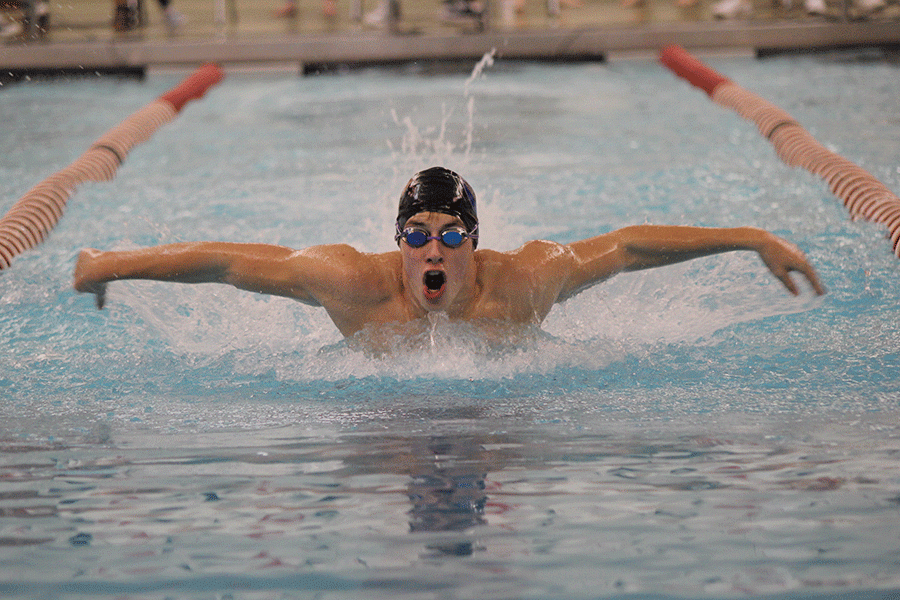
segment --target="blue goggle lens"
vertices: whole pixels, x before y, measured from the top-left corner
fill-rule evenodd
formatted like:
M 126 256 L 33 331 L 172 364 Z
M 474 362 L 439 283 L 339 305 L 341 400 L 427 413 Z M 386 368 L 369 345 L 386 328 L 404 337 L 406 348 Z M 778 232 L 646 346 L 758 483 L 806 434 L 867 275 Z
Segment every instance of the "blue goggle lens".
M 433 239 L 438 239 L 446 246 L 452 248 L 456 248 L 462 245 L 468 236 L 463 230 L 457 229 L 449 229 L 442 232 L 437 236 L 429 236 L 425 231 L 417 229 L 407 229 L 402 232 L 402 237 L 410 247 L 419 248 L 425 245 L 429 241 Z

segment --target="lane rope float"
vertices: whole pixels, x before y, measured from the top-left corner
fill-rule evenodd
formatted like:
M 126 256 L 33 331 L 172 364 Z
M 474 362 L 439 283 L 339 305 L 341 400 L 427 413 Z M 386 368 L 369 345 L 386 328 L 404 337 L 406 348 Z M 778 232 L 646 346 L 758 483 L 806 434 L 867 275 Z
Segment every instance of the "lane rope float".
M 61 219 L 68 200 L 81 183 L 111 181 L 133 147 L 148 140 L 157 129 L 173 120 L 188 102 L 200 98 L 223 78 L 223 73 L 217 65 L 208 64 L 199 68 L 175 87 L 109 130 L 97 140 L 74 162 L 40 182 L 23 195 L 0 220 L 0 270 L 8 268 L 15 257 L 41 243 Z
M 825 148 L 787 112 L 747 90 L 710 68 L 678 45 L 669 45 L 660 52 L 659 61 L 677 75 L 707 93 L 714 103 L 733 110 L 746 119 L 755 122 L 761 134 L 771 142 L 779 158 L 790 166 L 801 167 L 818 176 L 828 183 L 830 191 L 841 200 L 853 218 L 862 218 L 886 226 L 895 256 L 900 257 L 900 198 L 870 173 L 847 159 Z

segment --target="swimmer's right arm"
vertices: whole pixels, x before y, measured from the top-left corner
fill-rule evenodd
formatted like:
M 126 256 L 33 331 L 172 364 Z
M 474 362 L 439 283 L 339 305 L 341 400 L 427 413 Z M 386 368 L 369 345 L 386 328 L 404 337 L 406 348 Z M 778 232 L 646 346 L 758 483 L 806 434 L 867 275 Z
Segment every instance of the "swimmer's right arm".
M 77 291 L 95 294 L 98 308 L 103 308 L 107 283 L 118 280 L 139 279 L 185 283 L 225 283 L 248 291 L 289 297 L 314 306 L 320 306 L 320 296 L 336 286 L 326 271 L 329 262 L 339 260 L 339 247 L 321 247 L 298 251 L 277 245 L 216 242 L 190 242 L 134 250 L 103 252 L 93 249 L 81 250 L 74 271 L 74 286 Z

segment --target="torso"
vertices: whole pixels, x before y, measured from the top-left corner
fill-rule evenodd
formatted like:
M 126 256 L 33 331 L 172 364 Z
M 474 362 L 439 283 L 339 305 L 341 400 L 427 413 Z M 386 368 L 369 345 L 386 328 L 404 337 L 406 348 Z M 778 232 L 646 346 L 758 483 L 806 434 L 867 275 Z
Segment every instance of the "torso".
M 532 242 L 513 252 L 501 252 L 490 250 L 478 250 L 475 254 L 477 270 L 475 291 L 472 300 L 457 312 L 447 314 L 448 320 L 482 323 L 491 330 L 504 329 L 506 323 L 514 327 L 540 325 L 556 299 L 553 278 L 547 275 L 559 271 L 558 265 L 549 264 L 553 257 L 560 255 L 558 244 L 547 242 Z M 403 336 L 430 327 L 425 310 L 410 301 L 403 289 L 401 257 L 398 251 L 382 254 L 364 255 L 370 263 L 366 268 L 369 277 L 364 278 L 362 293 L 352 294 L 350 300 L 324 307 L 341 332 L 349 338 L 364 330 L 368 336 L 391 337 L 401 331 Z M 383 333 L 374 334 L 377 329 Z

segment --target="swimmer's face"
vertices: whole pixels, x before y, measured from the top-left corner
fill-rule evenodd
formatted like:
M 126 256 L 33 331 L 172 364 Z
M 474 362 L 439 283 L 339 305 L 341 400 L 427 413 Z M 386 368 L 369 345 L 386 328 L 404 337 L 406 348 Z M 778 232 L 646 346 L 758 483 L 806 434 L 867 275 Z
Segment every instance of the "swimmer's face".
M 413 302 L 427 311 L 444 311 L 451 312 L 461 309 L 468 295 L 472 293 L 474 286 L 475 274 L 474 251 L 471 239 L 466 238 L 463 244 L 456 248 L 450 248 L 437 239 L 430 240 L 421 248 L 413 248 L 404 241 L 400 240 L 400 249 L 402 257 L 406 290 Z M 429 236 L 439 236 L 445 229 L 463 226 L 459 218 L 441 213 L 423 212 L 410 217 L 403 228 L 414 227 L 427 231 Z

